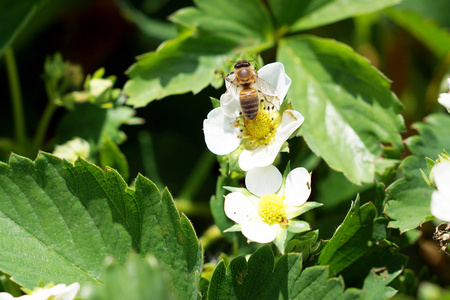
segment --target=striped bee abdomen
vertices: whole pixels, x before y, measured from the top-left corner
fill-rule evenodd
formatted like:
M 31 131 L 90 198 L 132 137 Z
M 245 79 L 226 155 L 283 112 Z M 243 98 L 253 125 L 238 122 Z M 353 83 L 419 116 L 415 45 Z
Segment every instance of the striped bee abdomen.
M 240 104 L 244 117 L 245 117 L 252 120 L 256 117 L 259 111 L 259 105 L 260 105 L 259 101 L 258 92 L 256 89 L 249 88 L 245 88 L 240 92 L 239 96 Z

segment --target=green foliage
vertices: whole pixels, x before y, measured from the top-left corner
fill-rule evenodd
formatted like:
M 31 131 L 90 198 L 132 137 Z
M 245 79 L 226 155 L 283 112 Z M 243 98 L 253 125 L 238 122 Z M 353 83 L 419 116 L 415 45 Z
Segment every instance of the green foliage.
M 211 83 L 217 87 L 222 85 L 223 80 L 220 74 L 225 67 L 228 58 L 257 47 L 261 50 L 271 46 L 270 37 L 273 30 L 268 13 L 260 1 L 256 0 L 244 1 L 200 0 L 196 2 L 198 8 L 186 8 L 179 11 L 170 18 L 181 28 L 182 33 L 175 39 L 167 41 L 160 46 L 157 51 L 140 56 L 137 62 L 127 71 L 130 78 L 124 88 L 125 93 L 129 96 L 127 103 L 138 107 L 147 105 L 151 100 L 164 98 L 169 95 L 190 92 L 197 93 Z M 243 47 L 241 45 L 241 40 L 248 38 L 250 42 Z M 239 6 L 239 10 L 235 10 L 236 6 Z M 266 42 L 268 46 L 262 46 Z
M 444 149 L 450 149 L 450 142 L 447 138 L 450 134 L 450 116 L 435 114 L 427 117 L 425 123 L 416 123 L 414 126 L 420 134 L 406 139 L 406 144 L 413 155 L 406 158 L 402 163 L 400 167 L 405 178 L 399 179 L 389 186 L 387 192 L 392 199 L 386 204 L 386 214 L 393 219 L 389 224 L 389 227 L 398 228 L 403 232 L 417 227 L 431 218 L 430 205 L 431 194 L 433 190 L 426 182 L 422 176 L 421 170 L 427 174 L 430 174 L 427 166 L 426 157 L 437 159 L 438 155 L 442 153 Z
M 372 203 L 368 203 L 360 207 L 359 199 L 356 199 L 344 221 L 339 227 L 334 235 L 321 251 L 318 260 L 319 265 L 328 265 L 330 269 L 330 274 L 342 274 L 347 284 L 353 284 L 357 283 L 361 284 L 361 280 L 365 278 L 364 285 L 368 287 L 368 294 L 373 293 L 371 297 L 378 296 L 383 289 L 387 296 L 393 292 L 391 288 L 384 287 L 400 273 L 406 263 L 406 257 L 398 253 L 398 249 L 395 244 L 391 243 L 377 232 L 377 226 L 376 211 L 375 207 Z
M 104 285 L 95 287 L 87 296 L 86 299 L 95 300 L 115 300 L 128 299 L 132 300 L 149 299 L 161 300 L 174 299 L 169 290 L 166 275 L 154 256 L 150 255 L 143 257 L 135 255 L 129 255 L 126 259 L 125 263 L 121 264 L 116 262 L 109 262 L 104 271 L 102 278 Z
M 316 0 L 296 1 L 270 0 L 270 6 L 274 13 L 279 27 L 285 26 L 289 28 L 289 32 L 310 29 L 339 21 L 351 17 L 373 12 L 395 4 L 401 2 L 401 0 L 391 0 L 373 1 L 369 0 L 361 1 L 356 0 L 346 1 L 333 0 L 329 1 Z
M 302 260 L 301 255 L 293 253 L 284 255 L 279 258 L 275 264 L 273 253 L 269 247 L 265 246 L 256 251 L 247 261 L 244 257 L 238 257 L 231 261 L 227 268 L 222 260 L 216 268 L 211 279 L 208 294 L 208 299 L 312 299 L 321 299 L 324 297 L 328 297 L 332 299 L 362 299 L 362 291 L 350 290 L 344 291 L 344 286 L 342 278 L 328 278 L 328 268 L 323 266 L 318 266 L 309 268 L 302 270 Z
M 13 115 L 8 105 L 1 107 L 6 124 L 0 127 L 0 155 L 10 163 L 0 162 L 0 272 L 0 289 L 19 296 L 19 285 L 27 291 L 50 282 L 68 284 L 77 281 L 83 286 L 79 298 L 98 299 L 388 299 L 399 293 L 423 299 L 448 297 L 448 290 L 431 283 L 419 284 L 424 279 L 446 285 L 449 281 L 436 270 L 449 266 L 436 264 L 431 271 L 428 266 L 438 250 L 424 255 L 423 246 L 431 237 L 426 226 L 420 231 L 415 228 L 431 220 L 430 199 L 435 187 L 430 171 L 444 149 L 450 150 L 450 116 L 434 113 L 439 92 L 448 92 L 450 41 L 447 0 L 268 0 L 195 0 L 190 8 L 175 0 L 70 1 L 5 1 L 0 4 L 0 58 L 4 58 L 11 91 Z M 223 211 L 226 191 L 242 191 L 246 175 L 237 168 L 240 152 L 218 157 L 218 172 L 213 172 L 214 158 L 211 153 L 203 154 L 194 168 L 190 158 L 206 151 L 200 127 L 210 107 L 220 107 L 220 87 L 224 92 L 224 76 L 232 71 L 235 60 L 252 60 L 257 69 L 272 61 L 282 62 L 292 83 L 282 107 L 294 108 L 306 118 L 301 128 L 291 135 L 303 136 L 284 144 L 274 164 L 281 167 L 288 160 L 285 176 L 291 168 L 302 166 L 312 172 L 312 198 L 302 206 L 302 220 L 291 220 L 288 232 L 275 238 L 274 247 L 249 242 L 241 232 L 243 226 L 234 224 Z M 86 28 L 80 36 L 66 31 L 76 18 Z M 63 145 L 53 155 L 41 151 L 35 161 L 30 160 L 39 150 L 52 151 L 56 145 Z M 144 124 L 146 128 L 139 133 L 122 125 Z M 207 89 L 201 96 L 186 95 L 152 103 L 169 96 L 189 93 L 197 94 Z M 122 75 L 137 51 L 146 51 Z M 94 73 L 85 77 L 78 62 Z M 35 33 L 46 26 L 53 26 L 42 35 Z M 16 128 L 15 137 L 10 133 L 13 120 Z M 167 181 L 175 197 L 163 186 Z M 173 152 L 182 159 L 171 161 Z M 408 130 L 411 123 L 418 134 Z M 129 178 L 139 174 L 129 186 Z M 103 24 L 107 30 L 95 30 Z M 2 91 L 2 99 L 10 97 Z
M 0 36 L 0 58 L 6 49 L 11 46 L 14 41 L 24 28 L 27 26 L 31 19 L 42 6 L 45 1 L 26 0 L 19 3 L 13 0 L 7 0 L 0 3 L 0 26 L 2 29 L 2 33 Z
M 403 26 L 425 45 L 440 59 L 444 59 L 446 55 L 450 52 L 450 33 L 441 28 L 431 21 L 425 19 L 417 13 L 409 11 L 390 9 L 387 14 L 396 22 Z
M 296 84 L 291 87 L 288 94 L 295 108 L 305 117 L 305 121 L 300 132 L 304 137 L 312 151 L 317 155 L 323 157 L 330 167 L 343 173 L 353 183 L 371 182 L 374 180 L 376 165 L 383 163 L 381 142 L 390 143 L 396 151 L 401 151 L 403 147 L 400 132 L 404 129 L 403 120 L 399 114 L 402 108 L 396 97 L 389 89 L 389 81 L 374 68 L 370 64 L 367 60 L 359 56 L 350 48 L 335 41 L 309 36 L 282 39 L 277 59 L 285 64 L 287 73 L 291 75 L 292 79 Z
M 74 166 L 49 154 L 41 153 L 35 162 L 16 155 L 11 156 L 9 165 L 0 163 L 0 197 L 5 200 L 0 203 L 0 210 L 2 215 L 0 226 L 3 236 L 0 267 L 2 271 L 11 275 L 13 280 L 26 287 L 33 288 L 41 278 L 45 282 L 75 282 L 100 284 L 104 260 L 111 255 L 119 264 L 125 261 L 127 253 L 133 250 L 143 255 L 151 252 L 168 275 L 167 283 L 175 298 L 196 298 L 198 277 L 202 266 L 202 250 L 191 224 L 184 215 L 180 216 L 168 191 L 164 190 L 161 194 L 153 183 L 139 175 L 135 183 L 135 189 L 130 189 L 116 171 L 109 169 L 103 170 L 82 160 L 78 160 Z M 8 251 L 12 247 L 14 251 Z

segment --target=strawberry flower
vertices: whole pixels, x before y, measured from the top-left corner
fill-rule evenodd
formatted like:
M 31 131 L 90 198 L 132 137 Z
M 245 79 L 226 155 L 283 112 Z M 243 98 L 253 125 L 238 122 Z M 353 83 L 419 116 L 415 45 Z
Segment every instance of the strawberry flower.
M 284 246 L 289 234 L 291 235 L 309 230 L 310 228 L 307 222 L 292 219 L 303 213 L 322 204 L 314 202 L 306 202 L 310 195 L 311 191 L 311 177 L 309 172 L 304 168 L 297 168 L 293 170 L 284 178 L 275 166 L 271 165 L 264 167 L 260 167 L 254 168 L 247 173 L 245 179 L 246 189 L 225 187 L 232 192 L 225 197 L 224 207 L 226 216 L 238 224 L 225 231 L 241 231 L 244 236 L 250 241 L 260 243 L 268 243 L 274 241 L 281 252 L 284 252 Z
M 291 82 L 290 78 L 286 74 L 282 63 L 273 63 L 264 66 L 258 72 L 258 77 L 262 79 L 274 87 L 276 91 L 276 96 L 279 100 L 281 109 L 264 100 L 261 104 L 259 112 L 253 120 L 243 117 L 238 94 L 242 88 L 230 88 L 230 83 L 226 80 L 227 90 L 221 97 L 221 106 L 212 110 L 203 124 L 206 144 L 210 151 L 217 155 L 225 155 L 235 151 L 240 151 L 238 165 L 242 170 L 247 171 L 256 167 L 263 167 L 272 164 L 288 138 L 300 127 L 304 120 L 303 116 L 298 111 L 286 109 L 282 104 Z

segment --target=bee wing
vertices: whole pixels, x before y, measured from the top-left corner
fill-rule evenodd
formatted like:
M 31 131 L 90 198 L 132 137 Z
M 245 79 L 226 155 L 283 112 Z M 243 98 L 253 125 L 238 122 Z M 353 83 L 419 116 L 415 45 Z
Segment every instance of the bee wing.
M 237 117 L 241 111 L 239 99 L 239 89 L 236 84 L 235 75 L 234 73 L 229 73 L 225 78 L 226 85 L 227 89 L 225 93 L 221 95 L 220 100 L 222 109 L 225 114 L 230 117 Z
M 258 92 L 260 92 L 264 97 L 267 102 L 273 105 L 278 109 L 280 108 L 280 99 L 278 99 L 277 92 L 276 88 L 266 81 L 258 77 L 256 80 L 256 84 L 258 88 Z M 270 97 L 265 97 L 268 96 Z
M 225 80 L 226 87 L 227 89 L 231 86 L 235 85 L 235 74 L 236 73 L 232 72 L 223 77 Z

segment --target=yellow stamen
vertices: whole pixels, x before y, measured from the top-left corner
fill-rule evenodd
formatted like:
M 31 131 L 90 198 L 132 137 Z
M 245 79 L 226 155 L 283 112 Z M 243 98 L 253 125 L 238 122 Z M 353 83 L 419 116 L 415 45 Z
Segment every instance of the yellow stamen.
M 283 222 L 288 219 L 286 217 L 286 205 L 284 202 L 283 198 L 275 194 L 265 194 L 260 200 L 258 207 L 258 213 L 264 222 L 271 224 Z

